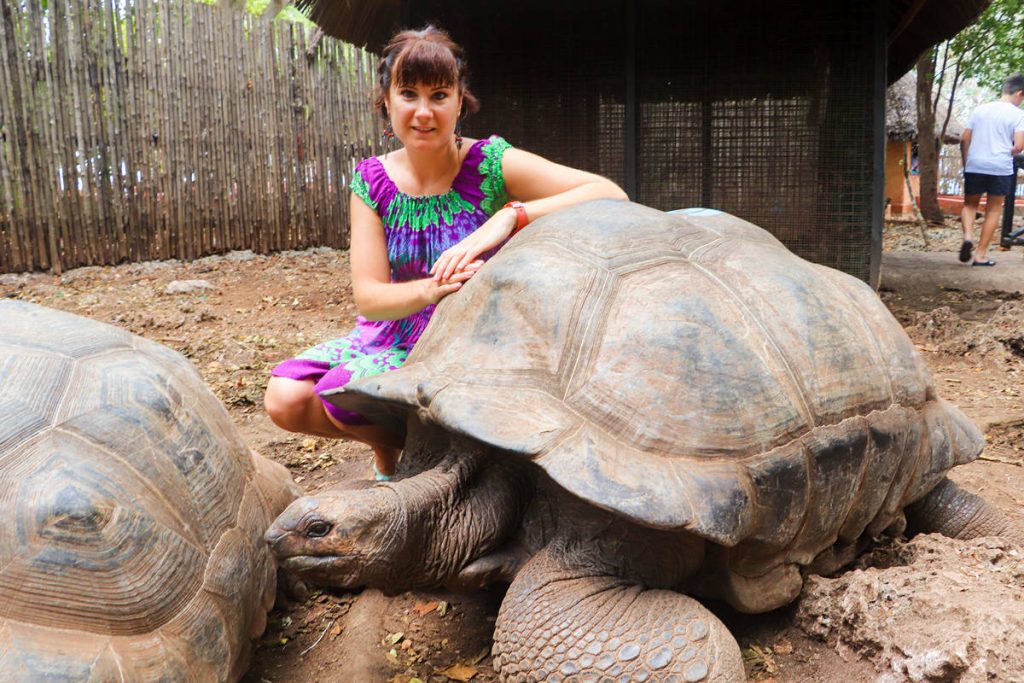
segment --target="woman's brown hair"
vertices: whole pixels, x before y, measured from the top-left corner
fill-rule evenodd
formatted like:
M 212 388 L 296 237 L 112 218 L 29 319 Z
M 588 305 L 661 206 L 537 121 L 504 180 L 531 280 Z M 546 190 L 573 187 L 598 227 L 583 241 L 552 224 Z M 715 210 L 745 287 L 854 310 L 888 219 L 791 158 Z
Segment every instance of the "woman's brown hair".
M 450 38 L 446 32 L 429 24 L 421 30 L 406 30 L 395 35 L 384 49 L 377 68 L 378 78 L 374 91 L 374 104 L 381 116 L 387 117 L 386 101 L 392 85 L 413 85 L 421 83 L 433 86 L 456 86 L 463 98 L 463 108 L 461 114 L 473 113 L 479 110 L 479 102 L 468 88 L 468 71 L 462 48 Z

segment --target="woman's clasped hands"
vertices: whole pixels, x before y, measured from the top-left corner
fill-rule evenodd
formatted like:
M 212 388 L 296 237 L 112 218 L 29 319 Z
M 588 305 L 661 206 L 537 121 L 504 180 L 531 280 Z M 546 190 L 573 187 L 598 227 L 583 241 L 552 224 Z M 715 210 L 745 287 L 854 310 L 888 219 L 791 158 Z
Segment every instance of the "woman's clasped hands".
M 434 280 L 439 283 L 452 282 L 460 284 L 469 278 L 483 265 L 483 261 L 478 258 L 481 254 L 502 244 L 512 232 L 516 224 L 516 216 L 514 211 L 502 208 L 478 228 L 459 242 L 443 252 L 438 258 L 430 270 Z M 456 279 L 464 275 L 461 279 Z
M 420 281 L 426 290 L 425 299 L 429 304 L 437 304 L 442 298 L 459 290 L 466 281 L 475 274 L 484 263 L 480 258 L 470 262 L 463 270 L 453 273 L 450 277 L 442 279 L 435 276 Z

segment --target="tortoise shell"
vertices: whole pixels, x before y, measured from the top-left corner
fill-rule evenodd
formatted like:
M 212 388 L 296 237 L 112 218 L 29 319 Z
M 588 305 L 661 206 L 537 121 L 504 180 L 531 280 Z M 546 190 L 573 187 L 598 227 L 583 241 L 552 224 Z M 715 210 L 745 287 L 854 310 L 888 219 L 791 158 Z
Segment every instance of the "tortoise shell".
M 8 301 L 0 305 L 0 681 L 99 681 L 128 680 L 223 681 L 239 679 L 247 665 L 251 638 L 261 633 L 275 594 L 276 564 L 261 538 L 269 523 L 298 493 L 284 467 L 251 453 L 223 408 L 184 356 L 110 325 L 25 303 Z
M 907 503 L 929 491 L 950 466 L 975 458 L 984 443 L 975 426 L 959 411 L 936 397 L 929 373 L 906 334 L 869 287 L 851 276 L 798 258 L 767 232 L 738 218 L 713 210 L 668 214 L 632 203 L 602 201 L 583 204 L 540 219 L 511 240 L 456 295 L 445 298 L 403 368 L 350 384 L 330 399 L 382 421 L 411 409 L 450 430 L 531 458 L 570 493 L 648 526 L 690 530 L 726 546 L 752 539 L 776 548 L 790 545 L 795 560 L 806 561 L 831 541 L 886 528 Z

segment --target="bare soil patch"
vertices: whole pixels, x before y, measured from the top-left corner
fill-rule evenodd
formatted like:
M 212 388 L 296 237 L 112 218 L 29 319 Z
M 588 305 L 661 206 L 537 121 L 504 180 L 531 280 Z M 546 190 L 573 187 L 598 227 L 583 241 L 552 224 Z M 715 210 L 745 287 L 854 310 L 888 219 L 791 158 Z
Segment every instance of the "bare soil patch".
M 0 276 L 0 296 L 27 300 L 112 323 L 170 346 L 189 357 L 229 411 L 253 448 L 287 466 L 304 492 L 312 492 L 346 479 L 370 477 L 370 451 L 361 445 L 283 433 L 272 424 L 261 408 L 262 395 L 271 366 L 320 340 L 347 332 L 357 315 L 350 296 L 347 253 L 327 248 L 265 256 L 237 253 L 186 263 L 174 261 L 79 269 L 61 276 L 34 274 Z M 494 590 L 476 595 L 404 594 L 393 597 L 316 592 L 304 602 L 274 611 L 245 683 L 288 683 L 351 680 L 352 665 L 380 680 L 397 682 L 496 681 L 488 649 L 502 591 Z M 959 405 L 986 430 L 989 446 L 982 460 L 957 470 L 957 481 L 992 500 L 1020 519 L 1024 515 L 1024 303 L 1019 296 L 996 292 L 950 291 L 911 297 L 884 291 L 884 301 L 904 325 L 932 368 L 940 394 Z M 751 681 L 873 681 L 889 667 L 878 648 L 860 647 L 857 642 L 799 628 L 794 615 L 799 606 L 760 616 L 740 615 L 712 605 L 740 638 Z M 888 230 L 885 243 L 892 248 L 911 248 L 916 226 Z M 948 228 L 931 236 L 932 247 L 945 241 L 958 246 L 958 235 Z M 172 282 L 205 281 L 170 288 Z M 863 610 L 879 607 L 866 601 Z

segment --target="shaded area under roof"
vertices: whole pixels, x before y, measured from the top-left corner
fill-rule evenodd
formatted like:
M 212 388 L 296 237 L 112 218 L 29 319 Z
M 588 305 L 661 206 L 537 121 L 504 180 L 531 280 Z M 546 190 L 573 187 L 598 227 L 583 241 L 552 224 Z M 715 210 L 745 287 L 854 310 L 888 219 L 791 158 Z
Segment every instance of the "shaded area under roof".
M 918 135 L 916 101 L 916 76 L 913 71 L 906 74 L 888 88 L 886 96 L 886 127 L 889 140 L 898 141 L 914 141 Z M 954 144 L 959 142 L 964 129 L 964 124 L 951 115 L 942 141 L 947 144 Z M 940 135 L 948 112 L 948 105 L 944 102 L 939 102 L 936 113 L 935 134 Z
M 889 83 L 893 83 L 911 68 L 918 57 L 925 49 L 943 40 L 950 38 L 967 26 L 990 4 L 991 0 L 889 0 L 888 5 L 888 50 L 887 67 Z M 403 14 L 402 0 L 296 0 L 295 5 L 328 34 L 354 44 L 379 52 L 389 37 L 399 28 L 408 23 Z M 555 3 L 546 3 L 547 8 L 555 7 Z
M 993 0 L 889 0 L 888 82 L 893 83 L 909 70 L 924 50 L 944 40 L 951 38 L 972 23 Z

